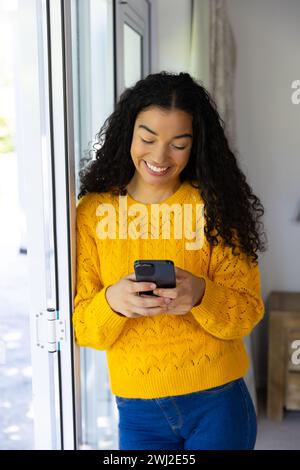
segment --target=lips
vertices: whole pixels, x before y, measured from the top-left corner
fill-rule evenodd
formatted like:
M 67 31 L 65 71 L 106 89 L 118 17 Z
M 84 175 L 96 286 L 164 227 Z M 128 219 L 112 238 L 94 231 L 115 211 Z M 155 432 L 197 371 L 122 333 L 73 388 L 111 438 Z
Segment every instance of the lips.
M 147 168 L 148 173 L 150 173 L 152 175 L 158 176 L 162 176 L 166 174 L 169 171 L 170 167 L 167 167 L 166 170 L 157 172 L 158 171 L 151 170 L 147 164 L 146 161 L 143 160 L 146 170 Z M 161 168 L 164 168 L 162 165 Z M 159 168 L 161 167 L 156 167 Z M 153 166 L 155 166 L 154 164 Z

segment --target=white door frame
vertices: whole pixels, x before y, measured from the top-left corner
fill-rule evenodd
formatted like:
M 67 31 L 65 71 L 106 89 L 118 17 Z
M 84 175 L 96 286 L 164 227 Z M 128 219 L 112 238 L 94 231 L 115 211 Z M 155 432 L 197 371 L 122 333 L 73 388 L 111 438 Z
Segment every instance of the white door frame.
M 55 192 L 55 216 L 58 283 L 58 308 L 60 319 L 65 322 L 66 334 L 65 340 L 61 345 L 61 355 L 60 369 L 62 433 L 64 449 L 76 449 L 81 441 L 81 419 L 80 380 L 75 381 L 79 374 L 74 373 L 74 368 L 80 369 L 80 360 L 79 351 L 75 346 L 72 322 L 73 302 L 75 287 L 75 264 L 71 262 L 76 256 L 75 238 L 71 235 L 75 232 L 75 216 L 76 212 L 75 191 L 74 144 L 73 89 L 72 62 L 71 8 L 75 6 L 73 0 L 52 0 L 49 2 L 51 41 L 52 89 L 53 132 L 54 170 Z
M 72 323 L 73 299 L 75 275 L 71 262 L 75 257 L 75 242 L 70 235 L 74 230 L 76 205 L 75 200 L 73 158 L 68 157 L 74 152 L 71 37 L 71 0 L 30 0 L 20 3 L 19 18 L 19 52 L 21 77 L 20 82 L 23 92 L 21 97 L 22 129 L 20 152 L 26 160 L 26 208 L 31 302 L 30 307 L 31 350 L 33 377 L 33 401 L 35 440 L 35 449 L 75 449 L 81 440 L 80 393 L 80 383 L 75 384 L 74 364 L 79 368 L 79 356 L 74 360 L 78 350 L 74 346 Z M 65 340 L 60 342 L 60 337 L 49 347 L 55 352 L 48 352 L 50 330 L 52 335 L 55 318 L 63 323 Z M 56 313 L 50 323 L 46 320 L 48 307 Z M 22 42 L 27 46 L 22 48 Z

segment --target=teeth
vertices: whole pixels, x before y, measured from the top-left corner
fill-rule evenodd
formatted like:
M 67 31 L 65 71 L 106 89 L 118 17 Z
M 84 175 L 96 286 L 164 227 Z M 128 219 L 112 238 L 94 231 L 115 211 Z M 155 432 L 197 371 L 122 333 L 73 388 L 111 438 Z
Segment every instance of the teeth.
M 164 171 L 169 167 L 159 168 L 152 165 L 147 162 L 146 161 L 146 165 L 153 171 L 158 172 L 162 172 Z

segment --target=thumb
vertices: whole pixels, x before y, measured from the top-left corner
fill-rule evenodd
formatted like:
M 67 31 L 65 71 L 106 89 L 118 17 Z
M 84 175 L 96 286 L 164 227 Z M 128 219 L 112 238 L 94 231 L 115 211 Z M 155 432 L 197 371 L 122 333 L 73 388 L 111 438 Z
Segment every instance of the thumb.
M 131 280 L 136 281 L 136 277 L 134 272 L 132 273 L 127 274 L 129 275 L 124 276 L 125 279 L 127 279 Z

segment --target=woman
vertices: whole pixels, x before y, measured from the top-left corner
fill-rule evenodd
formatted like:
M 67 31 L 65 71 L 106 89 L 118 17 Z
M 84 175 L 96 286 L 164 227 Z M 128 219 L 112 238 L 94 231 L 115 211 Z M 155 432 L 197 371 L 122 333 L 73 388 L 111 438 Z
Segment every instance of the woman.
M 119 413 L 119 449 L 254 449 L 257 427 L 255 410 L 243 378 L 250 363 L 242 340 L 263 317 L 264 307 L 261 295 L 257 252 L 266 250 L 259 229 L 263 226 L 259 220 L 264 211 L 259 199 L 253 194 L 228 145 L 223 126 L 212 98 L 188 73 L 175 74 L 163 72 L 150 75 L 124 91 L 114 111 L 101 128 L 96 158 L 81 174 L 81 185 L 77 210 L 77 287 L 73 320 L 78 344 L 106 351 L 111 389 L 116 396 Z M 133 270 L 135 259 L 172 259 L 176 272 L 176 288 L 163 289 L 145 282 L 137 282 Z M 202 217 L 181 220 L 181 228 L 174 214 L 186 204 L 193 208 L 203 207 Z M 198 232 L 200 226 L 203 236 L 193 245 L 190 235 Z M 168 236 L 163 236 L 162 226 L 167 222 L 172 229 Z M 177 235 L 185 222 L 196 230 L 184 229 L 184 235 Z M 142 295 L 145 290 L 153 290 L 154 296 Z M 164 206 L 165 213 L 153 210 Z M 152 210 L 160 216 L 152 218 Z

